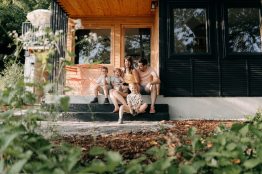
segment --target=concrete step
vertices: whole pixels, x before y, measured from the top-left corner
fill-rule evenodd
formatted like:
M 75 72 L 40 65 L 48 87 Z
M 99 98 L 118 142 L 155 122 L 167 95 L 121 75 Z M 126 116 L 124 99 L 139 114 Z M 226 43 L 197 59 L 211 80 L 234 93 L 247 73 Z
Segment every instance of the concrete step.
M 59 112 L 61 112 L 60 115 L 59 120 L 68 121 L 117 121 L 118 119 L 118 113 L 112 113 L 114 106 L 113 104 L 71 104 L 69 105 L 69 109 L 66 113 L 60 108 L 53 109 L 56 107 L 54 104 L 45 104 L 41 107 L 46 110 L 55 110 Z M 128 120 L 133 121 L 135 120 L 140 121 L 154 121 L 169 120 L 169 109 L 168 104 L 157 104 L 155 105 L 156 113 L 154 114 L 150 114 L 149 111 L 150 107 L 148 107 L 145 113 L 137 115 L 138 116 L 133 116 L 130 114 L 124 114 L 124 121 Z
M 91 102 L 93 100 L 94 96 L 77 96 L 69 95 L 68 97 L 70 98 L 69 103 L 76 104 L 87 104 Z M 45 99 L 45 103 L 54 103 L 58 102 L 61 97 L 66 97 L 63 95 L 50 95 L 46 94 Z M 151 102 L 150 97 L 150 95 L 142 95 L 144 102 L 149 103 Z M 161 95 L 160 94 L 157 98 L 157 103 L 163 103 L 165 97 Z M 99 104 L 103 104 L 104 99 L 104 95 L 98 95 L 98 98 Z M 109 96 L 110 103 L 112 103 L 112 102 Z
M 114 105 L 112 104 L 70 104 L 68 112 L 112 112 L 114 109 Z M 166 104 L 157 104 L 156 103 L 155 108 L 157 111 L 158 112 L 168 112 L 168 105 Z M 149 113 L 149 106 L 147 110 Z
M 68 112 L 64 113 L 61 113 L 61 115 L 59 118 L 60 121 L 81 121 L 85 122 L 90 121 L 117 121 L 118 119 L 118 113 L 100 112 Z M 123 120 L 126 121 L 154 121 L 169 120 L 169 113 L 165 112 L 158 112 L 160 113 L 151 114 L 147 113 L 139 114 L 135 116 L 133 116 L 130 114 L 124 114 Z

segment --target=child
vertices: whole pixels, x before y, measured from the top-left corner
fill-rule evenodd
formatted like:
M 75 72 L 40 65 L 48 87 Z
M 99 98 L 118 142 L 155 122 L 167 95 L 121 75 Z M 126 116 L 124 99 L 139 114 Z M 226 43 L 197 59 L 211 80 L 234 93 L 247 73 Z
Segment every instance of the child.
M 148 105 L 145 103 L 144 103 L 141 95 L 138 91 L 138 89 L 137 84 L 133 83 L 130 83 L 129 85 L 129 89 L 131 92 L 131 93 L 127 95 L 127 105 L 124 105 L 120 106 L 119 114 L 119 118 L 118 122 L 119 124 L 123 124 L 123 116 L 124 112 L 130 113 L 134 116 L 140 113 L 144 113 Z
M 114 71 L 114 76 L 111 76 L 110 80 L 111 82 L 112 87 L 116 90 L 118 91 L 122 91 L 122 84 L 124 80 L 123 81 L 122 74 L 122 70 L 119 68 L 115 68 Z
M 110 78 L 108 76 L 108 68 L 103 66 L 102 68 L 101 66 L 101 74 L 97 80 L 96 79 L 96 84 L 94 88 L 94 90 L 95 98 L 89 103 L 98 103 L 98 92 L 105 95 L 104 105 L 105 104 L 109 104 L 108 96 L 108 92 L 110 88 Z

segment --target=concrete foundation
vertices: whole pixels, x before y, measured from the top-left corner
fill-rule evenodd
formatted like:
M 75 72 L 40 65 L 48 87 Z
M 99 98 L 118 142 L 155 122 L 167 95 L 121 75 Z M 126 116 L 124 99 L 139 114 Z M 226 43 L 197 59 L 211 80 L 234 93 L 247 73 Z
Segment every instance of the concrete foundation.
M 260 109 L 262 109 L 262 97 L 168 97 L 158 96 L 157 101 L 158 104 L 169 104 L 169 109 L 170 119 L 173 120 L 195 119 L 220 120 L 226 120 L 245 119 L 247 115 L 253 115 Z M 93 96 L 70 96 L 70 103 L 89 103 L 93 98 Z M 57 101 L 59 97 L 51 96 L 46 96 L 46 103 Z M 146 103 L 150 103 L 150 96 L 143 96 Z M 104 99 L 104 96 L 99 96 L 99 102 L 102 103 Z

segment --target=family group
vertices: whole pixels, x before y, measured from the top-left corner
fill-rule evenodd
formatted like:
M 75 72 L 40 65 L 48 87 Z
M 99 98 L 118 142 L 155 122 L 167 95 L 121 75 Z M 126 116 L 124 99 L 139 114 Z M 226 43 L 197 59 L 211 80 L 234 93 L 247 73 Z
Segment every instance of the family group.
M 90 103 L 98 103 L 98 93 L 104 94 L 105 96 L 104 104 L 109 104 L 108 96 L 110 96 L 111 100 L 114 104 L 114 108 L 113 112 L 115 113 L 119 112 L 119 123 L 123 123 L 123 113 L 125 112 L 134 115 L 145 112 L 145 111 L 148 106 L 143 100 L 141 94 L 150 94 L 151 100 L 150 113 L 153 114 L 155 113 L 155 104 L 157 96 L 157 87 L 160 83 L 160 79 L 155 71 L 152 67 L 148 66 L 148 62 L 146 59 L 142 58 L 139 59 L 137 68 L 134 68 L 133 60 L 130 56 L 126 57 L 125 56 L 124 67 L 120 68 L 114 68 L 114 76 L 108 76 L 108 67 L 101 67 L 101 74 L 97 80 L 94 89 L 95 98 Z M 120 107 L 118 103 L 122 103 Z

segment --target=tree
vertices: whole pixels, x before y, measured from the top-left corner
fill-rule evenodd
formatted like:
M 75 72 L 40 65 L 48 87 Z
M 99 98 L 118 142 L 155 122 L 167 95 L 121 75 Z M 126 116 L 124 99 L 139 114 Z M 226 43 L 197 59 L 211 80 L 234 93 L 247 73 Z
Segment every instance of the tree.
M 13 51 L 14 51 L 15 47 L 16 46 L 12 46 L 12 39 L 8 36 L 8 32 L 16 30 L 20 35 L 21 33 L 22 22 L 26 21 L 26 16 L 28 12 L 41 8 L 46 9 L 50 7 L 50 4 L 51 0 L 2 0 L 0 3 L 0 49 L 0 70 L 1 70 L 5 67 L 3 67 L 5 59 L 11 58 L 10 56 Z

